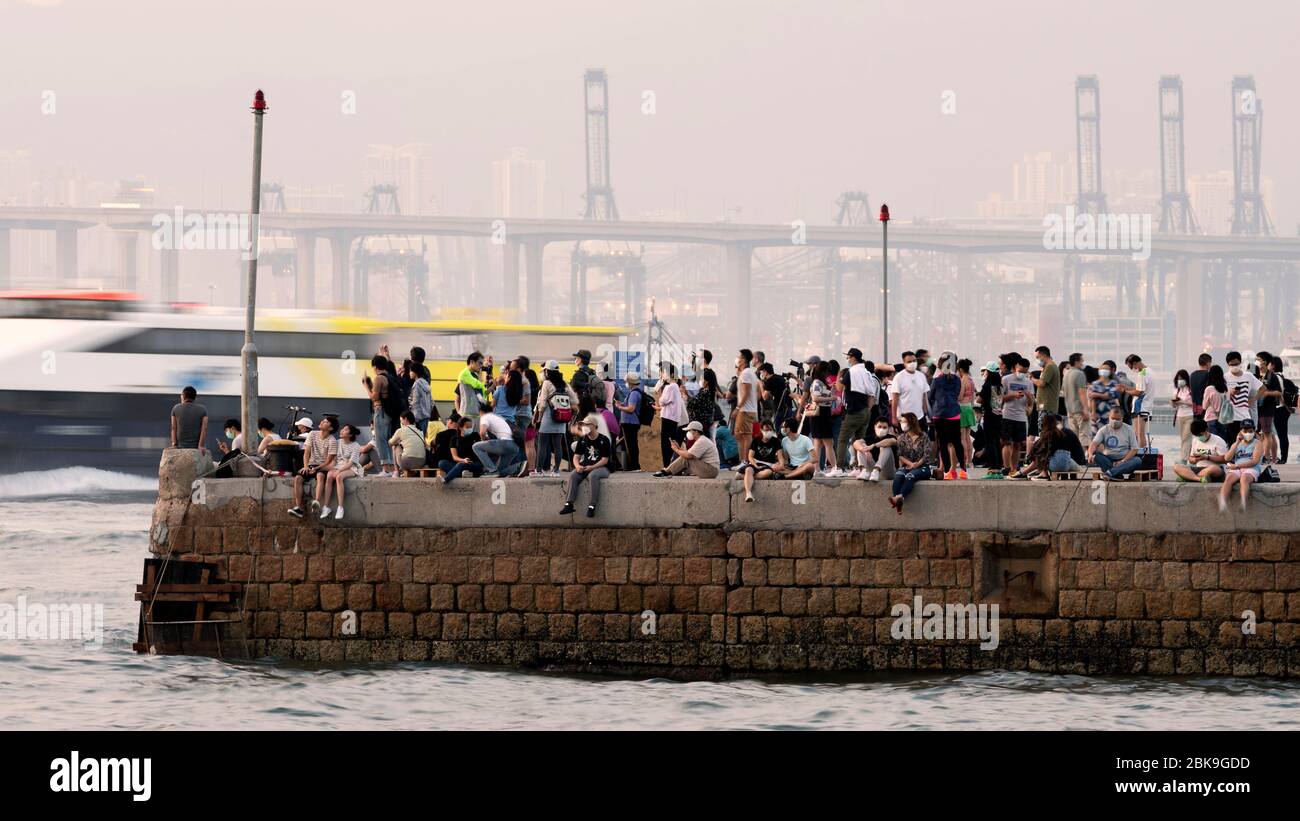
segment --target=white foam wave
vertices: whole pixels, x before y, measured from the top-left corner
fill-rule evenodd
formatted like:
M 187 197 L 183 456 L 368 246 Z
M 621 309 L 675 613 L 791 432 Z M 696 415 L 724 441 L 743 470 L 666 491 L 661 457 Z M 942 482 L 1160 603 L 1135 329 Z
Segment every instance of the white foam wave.
M 69 467 L 50 470 L 19 473 L 0 477 L 0 499 L 36 498 L 51 496 L 75 496 L 106 492 L 144 492 L 157 490 L 157 479 L 93 468 Z

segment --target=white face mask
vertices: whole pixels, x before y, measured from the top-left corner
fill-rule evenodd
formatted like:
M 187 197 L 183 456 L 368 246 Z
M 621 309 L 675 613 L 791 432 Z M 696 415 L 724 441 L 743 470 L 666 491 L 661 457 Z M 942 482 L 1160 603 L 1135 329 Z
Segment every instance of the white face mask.
M 1176 387 L 1181 388 L 1186 387 L 1187 383 L 1186 380 L 1178 379 L 1176 382 Z
M 762 433 L 763 439 L 769 441 L 773 439 L 776 435 L 775 431 L 771 430 L 764 430 Z
M 878 438 L 882 438 L 888 435 L 888 428 L 881 428 L 877 427 L 879 428 L 875 428 L 875 433 Z
M 692 441 L 698 438 L 700 432 L 694 431 L 687 431 L 687 438 Z
M 909 431 L 910 427 L 910 423 L 906 421 L 902 421 L 900 424 L 900 429 L 905 432 Z
M 1239 376 L 1243 374 L 1243 369 L 1241 365 L 1238 365 L 1230 367 L 1230 373 L 1235 376 Z
M 1247 442 L 1251 442 L 1255 437 L 1255 432 L 1244 432 L 1242 435 L 1243 440 Z
M 915 372 L 917 368 L 917 363 L 914 361 L 905 364 L 905 367 L 908 372 Z
M 1109 377 L 1111 375 L 1111 371 L 1108 369 L 1099 369 L 1099 376 L 1104 379 Z

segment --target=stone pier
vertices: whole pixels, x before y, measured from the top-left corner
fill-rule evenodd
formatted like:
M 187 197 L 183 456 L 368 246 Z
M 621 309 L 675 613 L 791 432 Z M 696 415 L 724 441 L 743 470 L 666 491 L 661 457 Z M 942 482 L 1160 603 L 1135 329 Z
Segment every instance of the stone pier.
M 1216 512 L 1212 488 L 1163 482 L 1134 484 L 969 482 L 922 482 L 899 517 L 888 505 L 886 488 L 854 481 L 760 482 L 752 504 L 729 481 L 618 475 L 607 482 L 599 516 L 578 516 L 561 517 L 562 479 L 464 479 L 446 487 L 433 480 L 362 479 L 350 481 L 344 522 L 288 517 L 290 489 L 287 479 L 198 479 L 208 466 L 194 451 L 169 451 L 164 457 L 151 539 L 153 554 L 215 564 L 220 580 L 241 585 L 240 605 L 225 615 L 239 621 L 223 628 L 223 648 L 245 654 L 330 662 L 436 661 L 696 678 L 802 671 L 949 671 L 1007 669 L 1083 674 L 1300 676 L 1300 483 L 1256 487 L 1248 514 Z M 899 605 L 912 605 L 925 604 L 972 614 L 980 604 L 999 607 L 996 648 L 971 637 L 899 637 Z

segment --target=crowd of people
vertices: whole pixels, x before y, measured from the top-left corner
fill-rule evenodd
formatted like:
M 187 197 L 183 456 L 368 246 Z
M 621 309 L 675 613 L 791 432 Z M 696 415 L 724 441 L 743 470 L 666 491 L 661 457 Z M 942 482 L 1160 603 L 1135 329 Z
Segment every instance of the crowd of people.
M 1047 346 L 1038 346 L 1031 359 L 1009 351 L 979 367 L 951 351 L 908 350 L 893 364 L 874 364 L 856 347 L 844 352 L 845 363 L 813 355 L 781 372 L 759 351 L 740 349 L 728 368 L 716 368 L 707 349 L 693 357 L 686 375 L 674 362 L 661 362 L 654 382 L 634 371 L 615 381 L 586 349 L 575 352 L 569 378 L 553 358 L 537 368 L 523 355 L 498 367 L 492 357 L 474 351 L 457 377 L 454 407 L 444 421 L 434 400 L 424 351 L 416 346 L 400 364 L 382 347 L 362 381 L 372 408 L 369 440 L 363 443 L 359 427 L 330 418 L 298 420 L 293 435 L 301 441 L 302 467 L 294 474 L 292 515 L 343 518 L 347 479 L 374 473 L 385 478 L 432 470 L 444 484 L 468 475 L 513 478 L 567 474 L 563 515 L 573 514 L 581 485 L 590 484 L 586 516 L 595 516 L 603 483 L 613 472 L 641 470 L 640 432 L 657 422 L 661 465 L 653 476 L 714 478 L 727 469 L 742 481 L 745 501 L 753 501 L 755 481 L 823 477 L 892 482 L 888 502 L 899 514 L 918 481 L 967 479 L 977 466 L 987 479 L 1048 481 L 1097 473 L 1102 480 L 1123 481 L 1167 458 L 1177 482 L 1222 483 L 1218 504 L 1224 509 L 1235 491 L 1244 511 L 1252 484 L 1278 479 L 1274 465 L 1288 460 L 1287 422 L 1296 409 L 1296 384 L 1282 375 L 1282 359 L 1262 351 L 1249 369 L 1238 352 L 1229 352 L 1221 365 L 1202 353 L 1195 371 L 1178 370 L 1165 399 L 1140 355 L 1090 364 L 1077 352 L 1058 363 Z M 173 411 L 172 445 L 193 446 L 202 440 L 208 420 L 195 409 L 192 387 Z M 1179 453 L 1160 454 L 1151 444 L 1150 425 L 1157 402 L 1168 403 L 1179 441 Z M 225 421 L 226 454 L 243 449 L 238 419 Z M 261 419 L 258 460 L 274 437 L 271 422 Z

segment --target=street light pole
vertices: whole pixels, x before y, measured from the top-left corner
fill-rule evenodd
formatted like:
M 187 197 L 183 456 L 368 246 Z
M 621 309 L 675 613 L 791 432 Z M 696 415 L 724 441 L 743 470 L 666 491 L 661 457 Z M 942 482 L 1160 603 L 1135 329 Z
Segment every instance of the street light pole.
M 888 325 L 889 290 L 888 285 L 888 226 L 890 219 L 890 213 L 887 204 L 882 203 L 878 220 L 882 222 L 883 235 L 882 248 L 882 296 L 883 362 L 889 364 Z
M 259 433 L 257 428 L 258 410 L 258 393 L 257 350 L 254 340 L 254 332 L 256 308 L 257 267 L 260 221 L 263 116 L 267 108 L 263 92 L 259 88 L 256 92 L 251 110 L 254 116 L 254 132 L 251 211 L 249 238 L 245 328 L 244 341 L 241 351 L 241 424 L 245 454 L 256 453 Z

